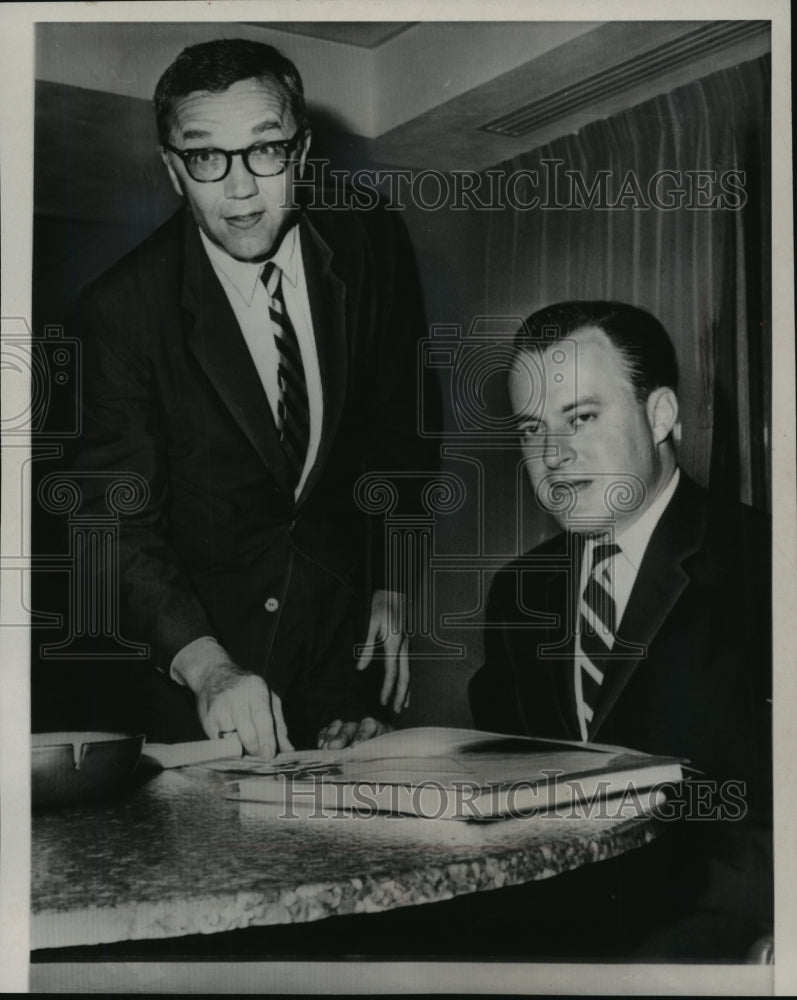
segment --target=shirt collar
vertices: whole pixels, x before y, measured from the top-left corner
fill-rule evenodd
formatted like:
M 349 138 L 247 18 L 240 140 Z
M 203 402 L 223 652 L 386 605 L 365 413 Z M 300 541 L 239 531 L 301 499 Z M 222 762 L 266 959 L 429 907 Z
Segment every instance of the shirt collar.
M 664 511 L 669 503 L 677 487 L 680 476 L 680 471 L 677 466 L 669 482 L 639 519 L 635 522 L 625 531 L 617 535 L 615 540 L 628 560 L 637 572 L 653 532 Z
M 216 271 L 222 273 L 236 290 L 247 305 L 251 304 L 257 285 L 266 262 L 252 262 L 236 260 L 207 238 L 204 232 L 200 229 L 200 236 L 211 263 Z M 294 223 L 284 236 L 277 250 L 270 258 L 281 270 L 285 278 L 295 287 L 298 279 L 298 225 Z

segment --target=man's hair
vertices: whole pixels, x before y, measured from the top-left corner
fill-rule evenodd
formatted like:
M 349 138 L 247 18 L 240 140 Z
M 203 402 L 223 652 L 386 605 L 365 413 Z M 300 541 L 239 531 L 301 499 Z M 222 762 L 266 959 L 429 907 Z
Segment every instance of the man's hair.
M 162 144 L 168 142 L 174 108 L 179 100 L 196 91 L 223 92 L 237 82 L 251 78 L 276 80 L 286 93 L 291 113 L 298 128 L 303 129 L 307 127 L 307 116 L 302 79 L 294 64 L 273 47 L 263 43 L 241 39 L 219 39 L 185 48 L 161 76 L 155 89 L 154 102 L 159 139 Z
M 627 374 L 639 402 L 645 402 L 654 389 L 664 386 L 678 391 L 678 369 L 675 351 L 669 336 L 660 322 L 647 311 L 621 302 L 592 300 L 588 301 L 567 301 L 550 305 L 534 313 L 527 318 L 515 337 L 514 345 L 516 350 L 534 348 L 545 350 L 554 342 L 568 337 L 586 327 L 596 327 L 603 331 L 623 358 Z

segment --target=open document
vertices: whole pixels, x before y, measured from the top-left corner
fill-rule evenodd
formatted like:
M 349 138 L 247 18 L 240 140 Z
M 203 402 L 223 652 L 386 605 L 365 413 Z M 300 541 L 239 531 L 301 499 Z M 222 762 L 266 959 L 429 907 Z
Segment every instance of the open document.
M 654 756 L 619 747 L 523 737 L 448 728 L 417 728 L 392 732 L 342 750 L 312 750 L 283 752 L 271 761 L 235 756 L 207 762 L 203 766 L 237 775 L 229 795 L 242 801 L 280 806 L 292 814 L 297 810 L 354 811 L 363 814 L 379 812 L 407 814 L 430 818 L 489 820 L 540 812 L 575 804 L 590 806 L 621 795 L 650 801 L 651 809 L 668 785 L 671 789 L 681 780 L 683 760 Z

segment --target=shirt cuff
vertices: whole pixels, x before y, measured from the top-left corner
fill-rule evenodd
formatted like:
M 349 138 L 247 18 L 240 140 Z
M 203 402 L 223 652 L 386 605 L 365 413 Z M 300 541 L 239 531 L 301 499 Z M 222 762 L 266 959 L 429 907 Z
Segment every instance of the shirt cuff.
M 170 678 L 183 686 L 189 686 L 184 676 L 189 664 L 195 669 L 200 668 L 203 673 L 221 664 L 230 662 L 230 656 L 214 637 L 202 636 L 190 642 L 175 655 L 170 665 L 169 674 Z

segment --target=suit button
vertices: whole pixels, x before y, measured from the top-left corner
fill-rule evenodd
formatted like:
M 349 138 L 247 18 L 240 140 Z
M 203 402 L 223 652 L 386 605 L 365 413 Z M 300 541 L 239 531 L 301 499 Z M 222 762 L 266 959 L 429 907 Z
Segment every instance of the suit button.
M 273 597 L 269 597 L 265 602 L 264 606 L 266 610 L 273 613 L 278 609 L 279 603 L 277 599 Z

